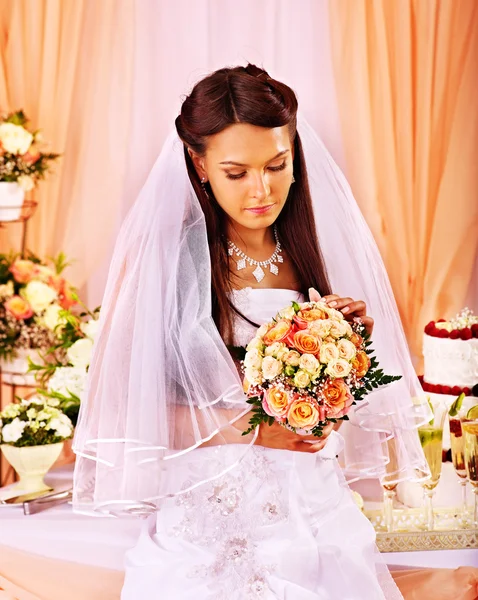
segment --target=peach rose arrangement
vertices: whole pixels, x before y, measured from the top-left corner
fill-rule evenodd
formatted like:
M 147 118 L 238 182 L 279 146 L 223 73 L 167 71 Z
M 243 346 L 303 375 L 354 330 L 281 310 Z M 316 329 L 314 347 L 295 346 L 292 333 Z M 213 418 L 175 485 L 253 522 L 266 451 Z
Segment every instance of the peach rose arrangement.
M 348 324 L 341 312 L 329 307 L 323 302 L 295 303 L 281 310 L 273 320 L 261 326 L 247 347 L 245 357 L 241 364 L 244 375 L 244 384 L 249 403 L 253 405 L 249 428 L 244 434 L 250 433 L 260 423 L 272 424 L 276 422 L 297 433 L 321 436 L 323 427 L 329 422 L 348 419 L 347 415 L 351 407 L 376 388 L 398 380 L 400 376 L 385 375 L 372 355 L 371 343 L 361 323 Z
M 31 253 L 26 258 L 13 254 L 0 254 L 0 358 L 9 360 L 15 358 L 19 349 L 32 349 L 46 351 L 57 342 L 58 327 L 62 320 L 61 312 L 71 308 L 77 301 L 76 291 L 61 274 L 67 265 L 64 254 L 60 253 L 56 259 L 46 263 Z

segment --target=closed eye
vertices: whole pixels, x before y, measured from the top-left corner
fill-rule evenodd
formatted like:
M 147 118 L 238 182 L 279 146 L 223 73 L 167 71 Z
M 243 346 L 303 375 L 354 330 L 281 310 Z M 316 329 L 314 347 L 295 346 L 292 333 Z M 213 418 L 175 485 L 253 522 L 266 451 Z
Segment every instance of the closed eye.
M 285 169 L 287 165 L 287 161 L 284 161 L 281 165 L 274 167 L 269 167 L 269 170 L 275 172 L 281 171 Z M 230 179 L 235 180 L 243 178 L 246 174 L 246 172 L 244 172 L 236 175 L 232 174 L 226 173 L 226 177 Z

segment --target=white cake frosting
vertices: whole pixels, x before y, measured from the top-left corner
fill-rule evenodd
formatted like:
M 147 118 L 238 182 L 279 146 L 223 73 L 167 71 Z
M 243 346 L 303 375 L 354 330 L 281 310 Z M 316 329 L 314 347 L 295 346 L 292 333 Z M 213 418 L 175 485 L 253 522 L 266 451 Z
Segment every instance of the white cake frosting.
M 471 388 L 478 383 L 478 337 L 467 340 L 433 337 L 425 334 L 423 343 L 424 363 L 424 381 L 429 384 L 450 386 L 467 387 Z

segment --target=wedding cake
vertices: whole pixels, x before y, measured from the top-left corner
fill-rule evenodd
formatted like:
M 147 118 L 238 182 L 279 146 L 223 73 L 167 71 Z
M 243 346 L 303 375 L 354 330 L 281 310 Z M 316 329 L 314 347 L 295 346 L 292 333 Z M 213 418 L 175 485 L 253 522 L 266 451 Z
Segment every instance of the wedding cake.
M 463 393 L 467 396 L 478 396 L 478 318 L 469 309 L 465 309 L 454 318 L 448 321 L 442 319 L 436 322 L 432 321 L 425 327 L 423 340 L 424 370 L 422 385 L 424 391 L 435 394 L 449 395 L 455 397 Z

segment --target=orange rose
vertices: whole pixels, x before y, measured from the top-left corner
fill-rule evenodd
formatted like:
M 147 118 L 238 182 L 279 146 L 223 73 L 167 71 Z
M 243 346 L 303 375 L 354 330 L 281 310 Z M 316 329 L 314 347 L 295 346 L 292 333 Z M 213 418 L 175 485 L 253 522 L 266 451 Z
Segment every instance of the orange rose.
M 71 287 L 67 284 L 65 284 L 63 289 L 58 296 L 58 300 L 60 305 L 63 309 L 67 310 L 73 306 L 76 302 L 75 294 Z
M 319 423 L 321 415 L 320 407 L 316 401 L 311 398 L 305 397 L 298 397 L 290 406 L 287 415 L 288 422 L 291 427 L 309 432 Z
M 36 152 L 32 145 L 29 150 L 24 154 L 23 154 L 21 158 L 26 164 L 31 165 L 35 164 L 40 158 L 41 156 L 40 152 L 37 151 Z
M 353 397 L 343 379 L 335 379 L 327 381 L 322 391 L 324 397 L 324 401 L 327 407 L 327 416 L 333 418 L 339 418 L 345 415 L 348 411 L 353 402 Z
M 319 338 L 311 334 L 307 331 L 303 330 L 296 332 L 293 338 L 293 345 L 300 353 L 304 354 L 308 354 L 317 355 L 320 350 L 320 345 L 321 343 Z
M 55 274 L 51 274 L 48 278 L 47 280 L 47 284 L 51 287 L 59 294 L 63 292 L 66 283 L 64 278 L 59 275 Z
M 29 260 L 18 259 L 11 265 L 9 270 L 13 275 L 14 279 L 19 283 L 28 283 L 32 278 L 34 274 L 35 267 L 35 263 Z
M 350 341 L 358 348 L 362 346 L 364 340 L 363 339 L 360 335 L 355 332 L 354 331 L 350 337 Z
M 34 313 L 29 303 L 21 297 L 17 295 L 10 298 L 5 304 L 5 309 L 14 317 L 18 320 L 25 319 L 32 317 Z
M 278 419 L 285 417 L 288 409 L 290 397 L 288 392 L 276 386 L 269 387 L 266 392 L 262 403 L 265 411 L 268 415 Z
M 312 308 L 306 309 L 300 311 L 295 315 L 294 320 L 297 325 L 300 329 L 306 329 L 310 323 L 319 320 L 328 319 L 328 314 L 324 310 L 317 308 Z
M 291 321 L 283 319 L 279 321 L 264 335 L 263 340 L 265 345 L 269 346 L 276 342 L 283 342 L 287 338 L 293 327 Z
M 359 351 L 356 356 L 352 363 L 352 366 L 355 372 L 355 375 L 359 378 L 363 377 L 368 371 L 371 365 L 371 362 L 367 354 L 363 351 Z

